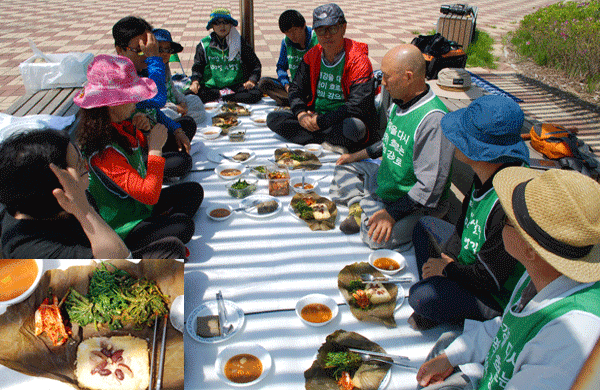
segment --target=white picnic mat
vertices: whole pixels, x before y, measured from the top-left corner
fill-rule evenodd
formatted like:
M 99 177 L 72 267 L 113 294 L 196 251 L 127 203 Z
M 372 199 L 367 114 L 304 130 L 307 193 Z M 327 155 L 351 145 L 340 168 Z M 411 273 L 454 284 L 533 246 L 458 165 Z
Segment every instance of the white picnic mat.
M 327 294 L 340 304 L 344 302 L 337 288 L 337 275 L 345 265 L 358 261 L 367 261 L 371 250 L 361 242 L 359 235 L 345 235 L 339 229 L 339 223 L 349 214 L 346 207 L 338 207 L 339 216 L 334 231 L 311 231 L 306 224 L 295 217 L 288 208 L 292 195 L 279 197 L 283 207 L 278 213 L 268 219 L 257 219 L 238 212 L 226 221 L 217 222 L 207 218 L 206 209 L 214 204 L 226 204 L 237 207 L 241 201 L 228 195 L 224 181 L 212 172 L 193 172 L 185 179 L 201 182 L 205 192 L 205 198 L 195 219 L 197 231 L 188 246 L 191 253 L 190 260 L 186 265 L 185 304 L 186 316 L 199 305 L 215 299 L 216 292 L 221 291 L 225 299 L 235 302 L 246 314 L 246 322 L 243 329 L 232 338 L 222 343 L 209 345 L 200 343 L 185 334 L 186 362 L 186 389 L 223 389 L 229 387 L 217 377 L 214 364 L 217 354 L 226 347 L 238 343 L 258 343 L 269 351 L 273 359 L 273 367 L 267 378 L 251 388 L 272 389 L 304 389 L 303 372 L 310 367 L 315 354 L 327 335 L 338 329 L 358 332 L 383 346 L 388 352 L 409 356 L 417 367 L 422 363 L 437 338 L 445 328 L 440 327 L 424 332 L 417 332 L 409 328 L 406 321 L 412 311 L 406 301 L 394 312 L 398 327 L 389 329 L 381 325 L 359 322 L 351 314 L 347 306 L 340 306 L 340 315 L 331 323 L 319 328 L 309 327 L 302 324 L 293 310 L 298 300 L 305 295 L 315 293 Z M 193 156 L 195 170 L 217 166 L 207 159 L 211 150 L 228 151 L 244 148 L 254 151 L 258 160 L 272 159 L 275 148 L 286 147 L 286 142 L 264 126 L 257 126 L 247 117 L 240 117 L 241 126 L 246 129 L 246 140 L 241 143 L 231 142 L 225 137 L 207 141 L 198 134 L 194 140 L 197 152 Z M 306 172 L 306 177 L 317 178 L 327 175 L 318 185 L 317 193 L 329 198 L 329 187 L 337 155 L 326 151 L 319 158 L 324 164 L 318 170 Z M 396 368 L 392 369 L 392 377 L 387 389 L 413 389 L 417 386 L 416 373 Z M 409 266 L 397 275 L 410 275 L 416 280 L 416 268 L 413 250 L 404 253 Z M 275 106 L 269 98 L 251 107 L 252 111 L 271 111 Z M 257 194 L 268 194 L 267 180 L 259 180 Z M 411 283 L 403 283 L 406 295 Z M 302 174 L 298 171 L 291 171 L 292 178 Z M 212 115 L 209 115 L 203 126 L 210 124 Z M 287 143 L 293 148 L 301 146 Z M 247 172 L 246 177 L 255 178 Z M 267 313 L 261 312 L 283 310 Z

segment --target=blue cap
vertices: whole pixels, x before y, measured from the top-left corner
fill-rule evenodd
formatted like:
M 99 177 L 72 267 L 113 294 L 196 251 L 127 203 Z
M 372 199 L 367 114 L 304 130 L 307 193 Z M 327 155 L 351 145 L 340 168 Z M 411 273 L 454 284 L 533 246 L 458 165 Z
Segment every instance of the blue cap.
M 154 35 L 157 41 L 162 42 L 169 42 L 171 43 L 171 47 L 174 51 L 174 53 L 179 53 L 183 51 L 183 47 L 180 43 L 173 42 L 171 35 L 169 31 L 165 29 L 155 29 L 151 31 Z
M 441 121 L 441 127 L 446 137 L 467 157 L 472 160 L 499 163 L 513 162 L 517 160 L 529 164 L 529 151 L 521 136 L 521 130 L 524 120 L 524 114 L 520 106 L 511 99 L 507 97 L 496 95 L 487 95 L 474 100 L 468 107 L 446 114 Z
M 238 25 L 238 24 L 237 20 L 233 19 L 229 10 L 225 8 L 219 8 L 215 9 L 211 12 L 209 21 L 206 27 L 207 30 L 209 30 L 217 19 L 223 19 L 227 21 L 234 26 L 234 27 Z

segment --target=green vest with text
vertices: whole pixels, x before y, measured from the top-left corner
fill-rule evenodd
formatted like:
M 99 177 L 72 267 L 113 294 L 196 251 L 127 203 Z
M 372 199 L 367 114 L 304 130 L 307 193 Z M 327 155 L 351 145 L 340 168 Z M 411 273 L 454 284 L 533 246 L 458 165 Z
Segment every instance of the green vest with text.
M 203 46 L 206 54 L 207 64 L 204 70 L 203 80 L 206 87 L 219 89 L 235 85 L 243 82 L 243 72 L 241 58 L 241 52 L 237 54 L 233 60 L 229 60 L 229 47 L 225 50 L 221 50 L 210 46 L 211 37 L 210 35 L 200 40 Z
M 317 83 L 315 105 L 315 111 L 319 114 L 327 113 L 335 110 L 342 105 L 345 104 L 345 101 L 341 83 L 345 60 L 345 53 L 338 62 L 332 66 L 327 66 L 322 58 L 320 69 L 319 78 Z
M 135 226 L 143 220 L 147 218 L 152 214 L 153 206 L 138 201 L 133 198 L 111 181 L 102 180 L 96 173 L 94 169 L 90 169 L 90 180 L 88 190 L 95 200 L 99 210 L 99 213 L 109 226 L 114 229 L 123 240 Z M 146 173 L 146 167 L 142 155 L 142 147 L 134 148 L 132 154 L 126 153 L 120 146 L 113 144 L 111 146 L 124 156 L 132 167 L 137 170 L 141 177 L 145 177 Z M 91 167 L 91 157 L 89 161 Z
M 383 146 L 382 161 L 377 176 L 377 196 L 386 201 L 395 201 L 407 194 L 417 181 L 414 171 L 413 160 L 413 155 L 415 132 L 426 115 L 433 111 L 440 111 L 447 114 L 447 108 L 438 97 L 435 96 L 418 107 L 414 108 L 403 114 L 398 114 L 398 106 L 394 103 L 390 110 L 390 116 L 382 142 Z M 449 182 L 442 198 L 448 197 Z
M 526 316 L 515 316 L 510 309 L 505 310 L 501 325 L 486 357 L 484 368 L 484 374 L 479 386 L 479 390 L 499 390 L 504 388 L 513 375 L 515 365 L 519 355 L 527 343 L 535 337 L 545 325 L 557 318 L 573 310 L 584 311 L 600 317 L 600 281 L 581 289 Z M 518 288 L 518 290 L 510 304 L 510 308 L 518 302 L 525 287 L 531 281 L 528 276 Z
M 308 46 L 304 49 L 300 49 L 294 46 L 289 38 L 285 37 L 284 39 L 284 43 L 286 47 L 287 58 L 290 75 L 291 76 L 290 80 L 294 79 L 296 72 L 302 60 L 305 53 L 314 46 L 318 44 L 318 40 L 316 35 L 313 30 L 311 33 L 311 38 Z

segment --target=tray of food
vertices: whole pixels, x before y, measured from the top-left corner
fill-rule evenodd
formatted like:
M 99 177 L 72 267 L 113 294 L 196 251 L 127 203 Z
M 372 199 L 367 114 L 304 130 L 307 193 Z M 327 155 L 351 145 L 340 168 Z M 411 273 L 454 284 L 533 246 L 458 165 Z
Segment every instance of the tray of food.
M 142 260 L 138 263 L 121 260 L 111 260 L 87 266 L 73 266 L 63 270 L 56 269 L 46 271 L 32 294 L 22 302 L 9 307 L 0 317 L 0 338 L 12 341 L 0 351 L 0 359 L 6 367 L 28 375 L 55 379 L 78 388 L 95 389 L 115 388 L 126 389 L 147 389 L 150 379 L 150 353 L 153 337 L 153 327 L 157 322 L 166 328 L 164 366 L 163 389 L 184 389 L 183 335 L 168 322 L 170 306 L 175 298 L 184 292 L 183 263 L 172 260 Z
M 232 113 L 222 113 L 212 116 L 212 125 L 221 128 L 221 135 L 227 135 L 230 130 L 235 127 L 239 125 L 239 122 L 236 114 Z
M 319 169 L 322 165 L 321 163 L 315 154 L 309 153 L 301 149 L 296 149 L 280 148 L 275 150 L 274 157 L 277 164 L 286 166 L 290 169 L 301 169 L 314 170 Z
M 364 361 L 358 353 L 350 352 L 349 348 L 385 353 L 383 348 L 358 333 L 338 330 L 326 337 L 326 341 L 319 349 L 316 357 L 310 368 L 304 372 L 306 390 L 336 389 L 377 390 L 384 389 L 390 379 L 391 364 L 375 361 Z
M 394 312 L 403 303 L 405 296 L 402 286 L 391 283 L 382 283 L 378 282 L 368 283 L 363 282 L 360 277 L 361 274 L 370 274 L 376 277 L 384 277 L 384 275 L 366 262 L 359 262 L 348 265 L 341 270 L 338 275 L 338 288 L 342 296 L 347 302 L 354 317 L 361 321 L 379 323 L 389 327 L 396 327 L 394 316 Z
M 235 114 L 238 116 L 249 116 L 251 113 L 248 105 L 243 104 L 234 102 L 227 102 L 223 104 L 222 104 L 219 110 L 223 113 L 230 113 Z
M 289 207 L 290 211 L 293 215 L 307 224 L 311 230 L 330 230 L 335 228 L 335 223 L 337 216 L 337 208 L 334 202 L 313 192 L 304 194 L 298 193 L 292 197 Z

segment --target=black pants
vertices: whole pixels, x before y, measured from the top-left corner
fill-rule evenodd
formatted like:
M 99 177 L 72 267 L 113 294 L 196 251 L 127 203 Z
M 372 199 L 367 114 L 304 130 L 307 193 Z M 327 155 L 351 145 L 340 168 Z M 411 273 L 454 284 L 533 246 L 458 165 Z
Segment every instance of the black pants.
M 136 259 L 187 259 L 187 253 L 185 245 L 181 240 L 176 237 L 165 237 L 149 244 L 139 249 L 132 252 L 132 257 Z
M 172 133 L 169 133 L 167 140 L 162 150 L 165 160 L 164 177 L 169 178 L 186 176 L 188 174 L 192 166 L 192 157 L 187 152 L 178 150 L 178 146 L 175 137 Z M 197 126 L 193 118 L 189 116 L 183 116 L 176 119 L 175 122 L 179 123 L 184 133 L 190 141 L 195 137 Z
M 288 93 L 285 88 L 277 79 L 268 77 L 264 77 L 259 80 L 259 82 L 257 86 L 260 91 L 275 100 L 276 104 L 280 106 L 290 106 Z
M 203 199 L 204 194 L 203 189 L 199 183 L 193 182 L 182 182 L 162 189 L 158 202 L 154 207 L 152 215 L 135 226 L 126 237 L 124 241 L 130 250 L 134 252 L 158 240 L 168 237 L 175 237 L 184 243 L 189 242 L 194 234 L 195 228 L 193 218 L 197 211 Z
M 274 111 L 268 114 L 267 119 L 267 126 L 274 132 L 290 142 L 305 145 L 311 143 L 315 143 L 320 144 L 327 141 L 331 144 L 346 147 L 350 153 L 360 150 L 368 145 L 363 141 L 367 138 L 367 129 L 365 124 L 359 118 L 346 118 L 341 122 L 327 129 L 311 132 L 302 127 L 297 119 L 290 110 L 285 110 L 281 111 Z
M 247 89 L 240 84 L 228 87 L 235 92 L 234 93 L 221 97 L 225 101 L 229 101 L 250 104 L 258 103 L 262 98 L 262 93 L 256 86 L 251 89 Z M 204 104 L 205 103 L 215 101 L 221 98 L 220 91 L 219 89 L 204 88 L 200 88 L 197 94 Z M 194 93 L 188 90 L 187 89 L 186 94 L 192 94 Z

